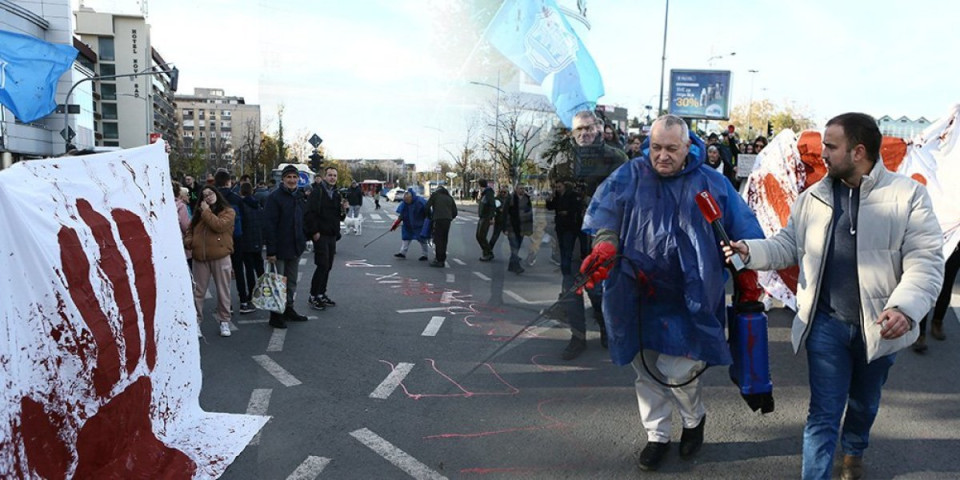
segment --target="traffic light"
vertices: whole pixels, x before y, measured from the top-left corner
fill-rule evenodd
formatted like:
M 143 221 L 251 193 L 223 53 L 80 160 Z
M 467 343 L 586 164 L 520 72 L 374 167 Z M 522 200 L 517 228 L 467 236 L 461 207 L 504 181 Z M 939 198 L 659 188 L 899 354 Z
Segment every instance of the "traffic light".
M 767 133 L 768 139 L 772 139 L 774 132 L 772 122 L 768 121 L 767 124 Z
M 312 171 L 316 173 L 320 171 L 321 164 L 324 158 L 322 155 L 314 151 L 309 157 L 310 162 L 309 164 Z

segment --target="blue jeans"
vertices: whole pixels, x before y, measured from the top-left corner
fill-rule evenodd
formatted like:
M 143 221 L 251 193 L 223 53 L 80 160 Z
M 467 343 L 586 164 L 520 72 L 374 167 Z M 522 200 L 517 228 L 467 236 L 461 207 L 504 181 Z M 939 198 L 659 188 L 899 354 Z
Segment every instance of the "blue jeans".
M 806 344 L 809 369 L 810 403 L 803 439 L 802 479 L 830 479 L 832 470 L 833 458 L 839 432 L 843 450 L 846 455 L 861 456 L 868 445 L 870 430 L 877 414 L 881 396 L 881 389 L 895 360 L 895 354 L 891 354 L 866 364 L 866 353 L 860 327 L 843 322 L 821 312 L 817 312 L 810 329 Z M 843 421 L 842 433 L 838 431 L 842 417 Z

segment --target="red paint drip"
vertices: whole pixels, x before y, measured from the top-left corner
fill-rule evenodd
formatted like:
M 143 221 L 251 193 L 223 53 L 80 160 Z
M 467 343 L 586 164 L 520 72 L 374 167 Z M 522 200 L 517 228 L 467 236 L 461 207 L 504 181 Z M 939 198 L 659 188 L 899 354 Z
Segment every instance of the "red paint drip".
M 117 225 L 121 239 L 131 258 L 135 275 L 135 284 L 143 316 L 145 336 L 145 348 L 147 365 L 152 370 L 155 365 L 157 356 L 155 330 L 156 290 L 156 279 L 152 253 L 152 240 L 139 216 L 127 210 L 115 209 L 112 213 L 113 218 Z
M 107 218 L 96 212 L 86 200 L 78 199 L 77 203 L 78 213 L 91 229 L 100 251 L 100 259 L 98 264 L 106 276 L 113 288 L 115 300 L 120 312 L 121 320 L 121 332 L 125 343 L 126 369 L 128 374 L 132 373 L 137 365 L 141 352 L 139 322 L 127 272 L 127 265 L 114 238 L 112 228 Z
M 456 387 L 463 393 L 445 394 L 419 394 L 411 393 L 403 382 L 399 384 L 408 398 L 416 400 L 423 398 L 469 398 L 475 396 L 492 396 L 515 395 L 521 391 L 505 381 L 495 370 L 490 364 L 486 363 L 483 364 L 498 380 L 508 388 L 508 391 L 498 392 L 475 392 L 468 390 L 454 380 L 449 376 L 438 369 L 436 366 L 435 360 L 428 358 L 426 359 L 430 364 L 434 371 Z M 380 362 L 389 365 L 392 371 L 395 370 L 395 365 L 385 360 L 380 360 Z
M 14 431 L 14 439 L 18 432 L 23 440 L 24 447 L 28 462 L 36 474 L 43 478 L 57 480 L 66 478 L 66 473 L 72 459 L 70 452 L 64 442 L 59 436 L 59 432 L 64 423 L 64 419 L 58 413 L 45 411 L 43 405 L 28 397 L 23 397 L 21 401 L 20 427 L 19 432 Z
M 96 345 L 96 365 L 93 369 L 93 382 L 97 397 L 104 398 L 108 396 L 112 387 L 120 380 L 120 363 L 118 346 L 108 321 L 94 292 L 89 277 L 90 265 L 76 232 L 69 227 L 61 227 L 58 236 L 61 253 L 61 262 L 71 298 L 77 307 L 84 322 L 92 334 Z
M 550 422 L 549 424 L 504 429 L 492 431 L 488 431 L 469 433 L 449 433 L 432 435 L 423 437 L 425 440 L 440 439 L 465 438 L 477 438 L 509 433 L 555 429 L 563 429 L 571 426 L 547 415 L 543 411 L 543 406 L 548 403 L 555 401 L 554 399 L 539 401 L 537 409 L 539 415 Z
M 136 478 L 169 480 L 191 478 L 196 473 L 197 465 L 181 451 L 167 447 L 153 434 L 150 416 L 150 405 L 152 388 L 149 377 L 140 377 L 101 408 L 96 415 L 86 422 L 79 433 L 77 440 L 78 461 L 75 478 L 106 479 L 132 478 L 135 470 Z
M 754 324 L 753 320 L 747 322 L 747 358 L 752 360 L 748 362 L 750 366 L 750 374 L 752 379 L 756 380 L 758 376 L 755 370 L 754 360 L 755 358 L 753 352 L 757 342 L 756 338 L 756 334 L 753 330 Z

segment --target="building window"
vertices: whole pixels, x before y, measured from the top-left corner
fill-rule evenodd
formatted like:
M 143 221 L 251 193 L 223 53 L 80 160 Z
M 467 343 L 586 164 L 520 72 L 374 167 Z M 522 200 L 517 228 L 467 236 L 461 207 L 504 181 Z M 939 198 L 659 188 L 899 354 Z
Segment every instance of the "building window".
M 116 83 L 101 83 L 101 98 L 104 100 L 117 100 L 116 89 Z
M 113 103 L 104 102 L 102 105 L 102 114 L 104 119 L 118 119 L 117 107 L 117 103 Z
M 102 63 L 100 65 L 100 76 L 111 76 L 116 74 L 116 68 L 114 64 Z
M 115 56 L 114 41 L 113 37 L 99 37 L 99 47 L 98 56 L 101 61 L 111 61 L 115 60 Z
M 119 142 L 117 141 L 104 141 L 103 144 L 103 146 L 108 147 L 119 147 Z
M 119 139 L 118 130 L 118 124 L 114 122 L 103 122 L 103 132 L 104 138 L 111 139 Z

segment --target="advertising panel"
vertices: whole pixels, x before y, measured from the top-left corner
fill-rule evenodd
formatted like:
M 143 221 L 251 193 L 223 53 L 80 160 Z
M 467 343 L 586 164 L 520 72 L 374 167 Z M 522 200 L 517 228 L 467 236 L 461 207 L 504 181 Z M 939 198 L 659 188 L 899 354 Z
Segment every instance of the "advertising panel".
M 670 70 L 670 94 L 669 113 L 685 118 L 716 120 L 728 120 L 730 113 L 729 105 L 731 72 L 716 70 Z

